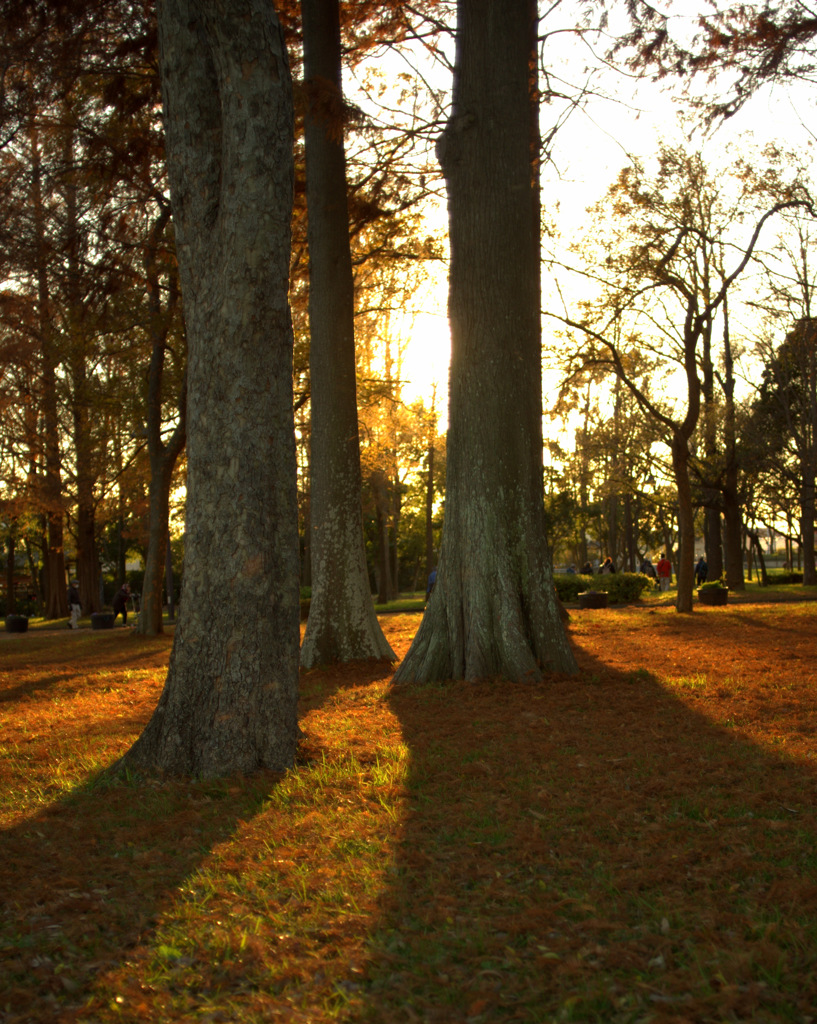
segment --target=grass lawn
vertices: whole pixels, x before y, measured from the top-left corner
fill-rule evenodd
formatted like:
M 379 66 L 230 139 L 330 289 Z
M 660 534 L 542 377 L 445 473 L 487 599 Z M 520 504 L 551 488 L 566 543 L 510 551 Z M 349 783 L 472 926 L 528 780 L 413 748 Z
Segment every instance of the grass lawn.
M 171 638 L 148 640 L 129 630 L 0 634 L 0 1022 L 18 1022 L 442 1022 L 817 1022 L 817 603 L 739 604 L 682 615 L 649 602 L 640 608 L 573 612 L 569 628 L 581 670 L 578 678 L 553 677 L 539 685 L 514 686 L 498 681 L 410 689 L 390 687 L 391 667 L 370 663 L 302 674 L 300 764 L 286 775 L 196 783 L 102 776 L 139 733 L 161 693 Z M 390 614 L 381 620 L 394 650 L 402 656 L 420 620 L 417 615 Z

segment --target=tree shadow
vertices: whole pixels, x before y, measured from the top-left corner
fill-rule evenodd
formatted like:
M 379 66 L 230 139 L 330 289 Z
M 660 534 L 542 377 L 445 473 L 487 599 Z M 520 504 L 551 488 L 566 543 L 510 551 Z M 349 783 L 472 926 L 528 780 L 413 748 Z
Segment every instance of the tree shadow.
M 388 891 L 381 898 L 382 917 L 371 939 L 368 977 L 358 994 L 357 1015 L 373 1021 L 693 1021 L 805 1019 L 817 1003 L 816 776 L 810 765 L 763 749 L 737 733 L 729 718 L 720 721 L 716 693 L 698 710 L 694 693 L 681 689 L 676 696 L 645 670 L 612 670 L 587 651 L 578 650 L 582 675 L 525 687 L 496 682 L 392 690 L 389 700 L 410 751 L 406 816 Z
M 218 844 L 232 837 L 239 822 L 254 815 L 276 785 L 276 776 L 212 783 L 109 779 L 100 774 L 81 787 L 0 834 L 0 855 L 3 865 L 0 882 L 3 993 L 0 1006 L 10 1020 L 52 1021 L 74 1019 L 79 1008 L 92 1006 L 99 978 L 119 965 L 154 926 L 165 902 Z

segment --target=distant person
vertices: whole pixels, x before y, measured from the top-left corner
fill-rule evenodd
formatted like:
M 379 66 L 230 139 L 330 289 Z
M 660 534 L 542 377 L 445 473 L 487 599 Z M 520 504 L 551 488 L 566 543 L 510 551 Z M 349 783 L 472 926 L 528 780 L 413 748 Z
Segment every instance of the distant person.
M 668 591 L 670 586 L 672 575 L 671 564 L 663 552 L 657 564 L 657 572 L 660 590 L 664 592 Z
M 426 595 L 425 599 L 427 603 L 429 599 L 436 583 L 437 573 L 437 567 L 435 566 L 431 571 L 428 577 Z
M 656 570 L 649 557 L 645 556 L 641 563 L 640 569 L 640 573 L 652 579 L 656 579 Z
M 123 619 L 123 625 L 127 626 L 127 605 L 130 598 L 130 587 L 126 582 L 116 594 L 113 599 L 112 605 L 114 613 L 114 625 L 119 614 L 121 614 Z
M 78 621 L 81 614 L 81 606 L 79 592 L 79 584 L 77 580 L 72 580 L 67 591 L 67 598 L 69 607 L 70 619 L 68 623 L 68 628 L 73 629 L 79 629 Z
M 699 559 L 695 567 L 695 574 L 696 584 L 699 586 L 707 580 L 708 572 L 708 565 L 705 556 L 702 555 Z
M 616 567 L 611 556 L 607 556 L 599 570 L 599 574 L 611 574 L 616 572 Z
M 568 567 L 565 574 L 575 575 L 577 572 L 576 564 L 572 563 Z
M 581 570 L 581 574 L 586 575 L 593 575 L 593 568 L 591 563 L 589 560 L 584 563 Z

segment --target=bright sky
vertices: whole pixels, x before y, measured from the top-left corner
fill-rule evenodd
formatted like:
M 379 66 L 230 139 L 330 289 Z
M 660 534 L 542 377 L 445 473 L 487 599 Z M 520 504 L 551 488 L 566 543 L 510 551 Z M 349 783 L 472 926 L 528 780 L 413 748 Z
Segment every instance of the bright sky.
M 591 99 L 584 110 L 575 112 L 557 134 L 553 163 L 543 170 L 542 199 L 545 214 L 555 220 L 564 239 L 585 233 L 588 222 L 587 208 L 597 201 L 628 160 L 628 154 L 647 156 L 655 152 L 659 138 L 682 140 L 679 122 L 681 82 L 672 82 L 672 93 L 649 82 L 639 82 L 611 70 L 599 75 L 597 87 L 615 99 Z M 706 140 L 698 134 L 686 144 L 701 148 L 714 161 L 739 155 L 742 137 L 751 132 L 755 142 L 778 141 L 785 148 L 810 145 L 809 123 L 815 116 L 809 92 L 777 88 L 757 96 L 738 114 Z M 404 322 L 403 333 L 410 339 L 404 358 L 405 398 L 428 397 L 434 384 L 441 399 L 446 400 L 450 341 L 446 310 L 447 288 L 445 267 L 441 265 L 437 279 L 417 295 L 416 309 Z M 555 43 L 549 42 L 555 71 L 573 82 L 584 80 L 582 70 L 591 57 L 586 45 L 567 36 L 554 36 Z M 697 12 L 706 9 L 705 2 L 686 0 L 671 5 L 680 14 L 673 22 L 678 32 L 689 34 L 694 28 Z M 429 230 L 444 230 L 447 221 L 443 203 L 429 211 Z M 555 113 L 546 105 L 542 111 L 543 131 L 550 126 Z M 548 278 L 543 281 L 544 303 L 550 302 Z M 571 17 L 568 3 L 560 7 L 566 18 Z M 450 90 L 450 82 L 437 80 L 438 86 Z M 553 329 L 546 320 L 544 330 Z M 619 30 L 613 22 L 611 32 Z

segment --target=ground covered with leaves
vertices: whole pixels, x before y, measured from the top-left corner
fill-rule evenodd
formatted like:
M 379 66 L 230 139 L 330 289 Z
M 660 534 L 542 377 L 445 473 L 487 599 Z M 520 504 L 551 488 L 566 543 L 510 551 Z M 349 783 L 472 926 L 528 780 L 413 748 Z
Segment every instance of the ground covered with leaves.
M 817 603 L 701 609 L 686 617 L 662 607 L 572 613 L 570 628 L 581 675 L 517 687 L 499 681 L 420 688 L 392 688 L 390 666 L 366 665 L 304 673 L 300 717 L 306 735 L 298 767 L 286 775 L 203 782 L 145 780 L 104 774 L 141 731 L 161 690 L 171 639 L 146 640 L 127 631 L 0 634 L 0 1022 L 273 1021 L 316 1022 L 799 1021 L 817 1020 L 817 852 L 816 836 Z M 420 618 L 397 614 L 381 620 L 394 650 L 404 654 Z

